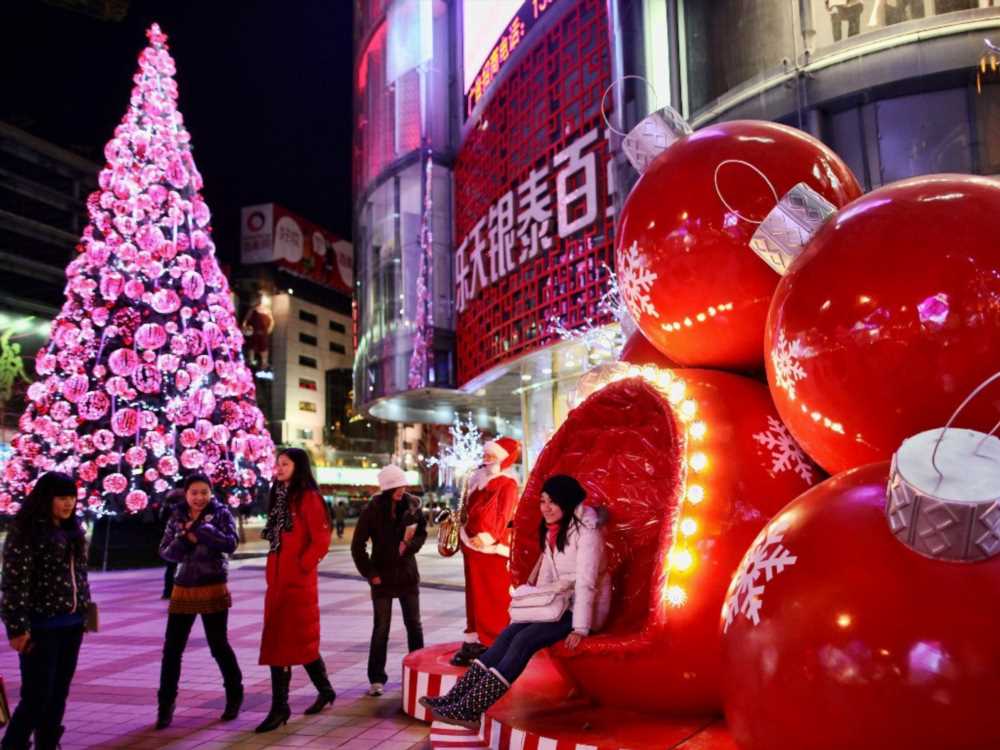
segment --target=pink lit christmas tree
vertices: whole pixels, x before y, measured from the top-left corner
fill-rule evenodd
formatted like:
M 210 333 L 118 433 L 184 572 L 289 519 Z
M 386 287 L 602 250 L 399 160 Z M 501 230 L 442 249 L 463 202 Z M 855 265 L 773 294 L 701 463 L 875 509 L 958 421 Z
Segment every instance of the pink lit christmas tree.
M 108 165 L 99 174 L 99 189 L 86 201 L 90 220 L 67 271 L 66 302 L 53 324 L 48 348 L 36 357 L 37 381 L 27 390 L 30 401 L 12 443 L 14 454 L 0 470 L 0 512 L 12 512 L 38 475 L 53 469 L 73 474 L 80 480 L 81 498 L 94 512 L 136 512 L 177 484 L 187 472 L 201 471 L 211 476 L 221 494 L 233 505 L 250 499 L 273 474 L 273 444 L 256 403 L 254 381 L 241 356 L 243 342 L 227 282 L 215 259 L 208 207 L 199 193 L 203 181 L 192 159 L 189 134 L 177 109 L 175 66 L 160 28 L 154 24 L 147 33 L 150 44 L 141 54 L 128 111 L 104 150 Z

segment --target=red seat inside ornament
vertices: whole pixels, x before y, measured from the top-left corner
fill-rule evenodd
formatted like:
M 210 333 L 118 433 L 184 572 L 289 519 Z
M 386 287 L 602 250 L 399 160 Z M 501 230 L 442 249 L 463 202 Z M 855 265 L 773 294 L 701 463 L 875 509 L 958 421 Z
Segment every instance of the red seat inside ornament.
M 609 384 L 575 409 L 545 447 L 531 473 L 515 512 L 511 564 L 514 585 L 525 582 L 539 556 L 540 493 L 545 480 L 556 473 L 574 476 L 587 491 L 587 504 L 607 509 L 608 518 L 604 526 L 608 567 L 612 580 L 612 609 L 600 637 L 584 639 L 576 654 L 611 648 L 642 632 L 652 616 L 651 589 L 662 567 L 663 541 L 679 500 L 683 466 L 683 434 L 666 400 L 640 377 Z

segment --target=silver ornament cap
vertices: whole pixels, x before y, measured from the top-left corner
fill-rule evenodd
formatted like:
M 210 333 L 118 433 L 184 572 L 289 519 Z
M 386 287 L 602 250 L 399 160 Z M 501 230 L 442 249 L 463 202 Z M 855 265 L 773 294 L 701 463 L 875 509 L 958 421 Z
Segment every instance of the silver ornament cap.
M 893 458 L 888 483 L 886 512 L 890 530 L 898 540 L 921 555 L 938 560 L 961 562 L 974 562 L 990 558 L 1000 553 L 1000 439 L 975 430 L 942 428 L 926 431 L 905 440 Z
M 631 164 L 640 174 L 644 172 L 652 160 L 678 140 L 692 133 L 692 128 L 676 110 L 669 106 L 665 107 L 645 117 L 623 139 L 622 148 Z
M 754 234 L 749 243 L 752 250 L 780 275 L 784 275 L 790 265 L 798 256 L 815 233 L 837 209 L 834 205 L 802 181 L 797 184 L 783 196 L 774 209 L 767 215 Z

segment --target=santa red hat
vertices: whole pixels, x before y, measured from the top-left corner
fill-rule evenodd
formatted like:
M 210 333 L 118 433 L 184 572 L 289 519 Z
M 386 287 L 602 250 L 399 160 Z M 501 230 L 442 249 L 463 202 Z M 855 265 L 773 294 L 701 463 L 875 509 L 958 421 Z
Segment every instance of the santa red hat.
M 509 437 L 503 437 L 493 441 L 487 442 L 484 446 L 484 453 L 489 453 L 499 458 L 501 471 L 505 470 L 513 465 L 518 461 L 520 454 L 520 446 L 519 442 Z

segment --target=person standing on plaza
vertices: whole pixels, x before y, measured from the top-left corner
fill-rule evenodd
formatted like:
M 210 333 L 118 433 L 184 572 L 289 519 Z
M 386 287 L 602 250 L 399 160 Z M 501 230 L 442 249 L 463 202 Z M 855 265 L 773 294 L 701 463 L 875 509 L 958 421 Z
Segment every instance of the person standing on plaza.
M 85 532 L 76 514 L 77 486 L 73 478 L 63 473 L 50 472 L 41 476 L 22 503 L 9 529 L 3 552 L 2 598 L 0 612 L 12 649 L 18 653 L 21 677 L 20 700 L 12 716 L 0 746 L 5 750 L 21 750 L 29 747 L 33 732 L 37 750 L 55 750 L 64 732 L 62 720 L 82 641 L 87 614 L 91 605 L 86 563 L 87 559 Z
M 255 731 L 259 733 L 270 731 L 287 722 L 291 714 L 288 699 L 292 665 L 303 665 L 318 692 L 317 698 L 304 713 L 315 714 L 334 702 L 336 696 L 320 653 L 320 624 L 318 590 L 318 565 L 328 552 L 331 540 L 331 529 L 327 509 L 312 473 L 308 455 L 299 448 L 286 448 L 279 452 L 276 464 L 276 480 L 272 486 L 267 522 L 262 535 L 271 544 L 267 559 L 264 621 L 259 663 L 270 667 L 272 686 L 272 703 L 269 713 Z
M 388 678 L 385 670 L 392 611 L 392 599 L 399 599 L 407 634 L 408 650 L 414 651 L 424 647 L 419 605 L 419 573 L 415 556 L 426 540 L 426 522 L 419 499 L 405 492 L 407 482 L 404 472 L 398 466 L 388 465 L 378 473 L 380 492 L 369 501 L 360 515 L 352 540 L 351 550 L 358 572 L 369 581 L 373 603 L 374 621 L 368 662 L 369 696 L 381 696 Z M 372 548 L 370 555 L 367 548 L 370 540 Z
M 343 539 L 346 525 L 347 507 L 346 502 L 341 500 L 334 507 L 334 514 L 335 526 L 338 539 Z
M 171 725 L 176 702 L 183 654 L 196 617 L 200 615 L 210 651 L 222 674 L 226 698 L 225 708 L 220 720 L 229 721 L 237 718 L 243 701 L 242 673 L 228 638 L 228 611 L 233 603 L 227 585 L 228 557 L 238 547 L 238 535 L 233 517 L 226 505 L 215 498 L 209 477 L 201 474 L 190 474 L 183 480 L 184 501 L 175 505 L 160 544 L 160 555 L 178 566 L 171 592 L 161 666 L 156 729 L 162 729 Z

